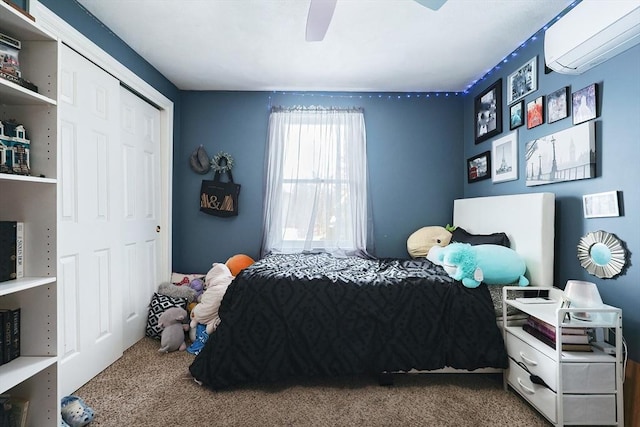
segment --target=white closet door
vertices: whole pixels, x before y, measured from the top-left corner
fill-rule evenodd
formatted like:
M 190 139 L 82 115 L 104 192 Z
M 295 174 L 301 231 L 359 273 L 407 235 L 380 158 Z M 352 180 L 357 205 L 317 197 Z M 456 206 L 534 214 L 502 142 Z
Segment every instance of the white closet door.
M 61 396 L 70 394 L 120 357 L 123 350 L 122 290 L 124 279 L 122 234 L 123 230 L 123 201 L 121 196 L 123 181 L 119 120 L 120 82 L 63 44 L 60 51 L 59 129 L 60 133 L 58 157 L 59 176 L 58 209 L 58 276 L 59 326 L 58 341 L 59 369 L 58 378 Z
M 166 232 L 160 229 L 161 218 L 160 173 L 160 111 L 125 88 L 120 88 L 120 127 L 122 178 L 123 238 L 124 270 L 122 280 L 123 286 L 123 310 L 124 322 L 123 349 L 130 347 L 144 336 L 149 303 L 152 295 L 160 280 L 161 233 Z

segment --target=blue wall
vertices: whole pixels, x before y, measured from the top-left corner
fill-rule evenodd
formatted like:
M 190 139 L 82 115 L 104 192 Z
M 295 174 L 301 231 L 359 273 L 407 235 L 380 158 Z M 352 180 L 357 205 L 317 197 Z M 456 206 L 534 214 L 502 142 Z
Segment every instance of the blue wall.
M 176 106 L 174 157 L 174 270 L 206 271 L 211 262 L 223 261 L 230 255 L 241 252 L 257 256 L 260 244 L 264 154 L 269 105 L 359 105 L 364 107 L 368 134 L 368 152 L 377 256 L 406 256 L 405 242 L 408 234 L 423 225 L 445 224 L 451 221 L 451 205 L 454 198 L 543 191 L 556 193 L 556 285 L 562 288 L 569 278 L 596 282 L 605 302 L 623 309 L 624 334 L 628 342 L 631 360 L 640 361 L 640 271 L 635 257 L 640 253 L 640 167 L 640 45 L 578 76 L 543 73 L 542 37 L 527 45 L 510 61 L 463 97 L 400 98 L 396 97 L 369 98 L 367 94 L 318 94 L 309 98 L 291 94 L 196 92 L 181 92 L 107 29 L 72 1 L 40 0 L 48 7 L 172 100 Z M 473 98 L 499 78 L 503 78 L 503 102 L 506 102 L 506 76 L 534 55 L 538 55 L 539 90 L 526 97 L 526 101 L 568 85 L 573 92 L 592 83 L 599 83 L 601 113 L 597 121 L 597 178 L 527 188 L 520 172 L 520 180 L 494 184 L 489 180 L 466 184 L 466 158 L 490 149 L 491 140 L 475 145 L 473 133 Z M 198 144 L 204 144 L 211 155 L 222 150 L 234 155 L 237 164 L 233 171 L 235 180 L 242 185 L 239 218 L 226 219 L 206 216 L 198 211 L 198 192 L 201 176 L 189 171 L 187 157 Z M 576 245 L 582 235 L 600 229 L 614 233 L 625 242 L 632 256 L 626 274 L 606 281 L 587 274 L 576 259 Z M 617 218 L 583 219 L 581 195 L 611 190 L 622 191 L 624 214 Z M 572 126 L 571 117 L 552 124 L 545 124 L 533 129 L 519 128 L 519 170 L 524 168 L 524 144 L 531 140 Z M 505 104 L 503 129 L 508 129 Z
M 223 262 L 232 254 L 243 253 L 258 258 L 261 243 L 265 156 L 269 105 L 291 106 L 295 105 L 360 106 L 364 108 L 367 131 L 367 150 L 375 245 L 375 253 L 379 256 L 406 256 L 406 238 L 416 229 L 425 225 L 444 225 L 451 221 L 452 199 L 462 197 L 462 182 L 457 178 L 463 173 L 464 164 L 449 160 L 462 158 L 463 125 L 462 116 L 463 96 L 439 96 L 384 94 L 360 94 L 318 93 L 296 94 L 256 92 L 183 92 L 181 97 L 182 113 L 182 143 L 176 150 L 175 174 L 176 178 L 174 222 L 174 268 L 183 271 L 207 271 L 212 262 Z M 201 143 L 211 156 L 220 151 L 228 152 L 234 159 L 233 179 L 242 186 L 239 199 L 239 217 L 219 218 L 199 212 L 199 192 L 202 179 L 211 179 L 212 175 L 203 176 L 190 171 L 187 160 L 189 155 Z
M 474 97 L 491 85 L 499 78 L 503 78 L 503 132 L 497 138 L 509 132 L 508 109 L 506 102 L 506 83 L 508 75 L 534 56 L 538 55 L 538 90 L 525 97 L 525 103 L 566 86 L 573 92 L 596 82 L 599 86 L 599 102 L 600 114 L 596 121 L 596 178 L 531 187 L 526 187 L 523 171 L 525 167 L 524 148 L 527 142 L 573 126 L 571 117 L 530 129 L 525 126 L 518 128 L 519 150 L 519 180 L 493 184 L 490 179 L 469 184 L 464 181 L 464 196 L 470 197 L 546 191 L 556 194 L 555 285 L 563 289 L 568 279 L 584 280 L 596 283 L 605 303 L 623 308 L 623 333 L 628 342 L 630 355 L 633 360 L 640 361 L 640 263 L 637 258 L 640 253 L 640 169 L 638 165 L 640 158 L 640 45 L 633 48 L 578 76 L 565 75 L 553 72 L 544 74 L 543 38 L 541 37 L 517 51 L 518 55 L 477 85 L 465 100 L 464 113 L 465 120 L 464 159 L 491 149 L 491 139 L 476 145 L 474 141 L 473 114 Z M 625 274 L 612 279 L 600 279 L 587 273 L 581 266 L 577 258 L 577 244 L 583 235 L 598 229 L 613 233 L 626 244 L 630 254 L 630 265 Z M 584 219 L 582 209 L 582 195 L 614 190 L 622 193 L 623 213 L 621 217 Z

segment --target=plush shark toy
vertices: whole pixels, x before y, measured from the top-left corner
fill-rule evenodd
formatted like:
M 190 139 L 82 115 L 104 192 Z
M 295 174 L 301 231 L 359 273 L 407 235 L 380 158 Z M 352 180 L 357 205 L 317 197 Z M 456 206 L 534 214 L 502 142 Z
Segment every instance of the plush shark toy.
M 513 250 L 504 246 L 487 244 L 473 246 L 466 243 L 452 243 L 442 248 L 439 248 L 436 253 L 432 253 L 430 258 L 435 257 L 436 263 L 441 265 L 450 277 L 462 282 L 465 287 L 476 288 L 482 281 L 488 285 L 509 284 L 516 283 L 520 286 L 527 286 L 530 282 L 524 275 L 526 271 L 526 264 L 519 254 Z

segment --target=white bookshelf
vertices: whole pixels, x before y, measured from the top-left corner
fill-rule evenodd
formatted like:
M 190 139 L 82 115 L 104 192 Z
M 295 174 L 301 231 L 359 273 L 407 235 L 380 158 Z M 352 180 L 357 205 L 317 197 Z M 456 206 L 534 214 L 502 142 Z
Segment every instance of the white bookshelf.
M 60 407 L 58 395 L 57 317 L 57 207 L 56 203 L 57 181 L 57 132 L 58 40 L 31 20 L 4 2 L 0 2 L 0 32 L 19 40 L 23 43 L 19 55 L 20 69 L 23 77 L 39 87 L 37 93 L 0 77 L 0 120 L 14 119 L 24 125 L 31 143 L 30 148 L 31 176 L 0 174 L 0 192 L 2 199 L 0 210 L 0 220 L 24 222 L 25 229 L 24 278 L 0 282 L 0 308 L 20 307 L 21 311 L 21 356 L 0 366 L 0 393 L 24 397 L 30 400 L 29 424 L 34 426 L 59 425 Z

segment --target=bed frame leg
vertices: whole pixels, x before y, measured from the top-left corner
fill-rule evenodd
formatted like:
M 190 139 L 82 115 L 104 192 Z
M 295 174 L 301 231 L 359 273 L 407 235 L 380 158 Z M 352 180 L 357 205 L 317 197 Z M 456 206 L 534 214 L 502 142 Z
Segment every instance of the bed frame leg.
M 387 372 L 383 372 L 378 375 L 378 381 L 380 386 L 393 386 L 394 384 L 394 378 L 393 373 Z

